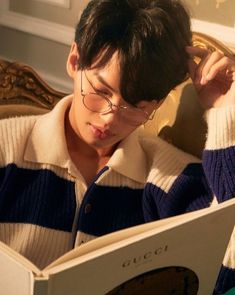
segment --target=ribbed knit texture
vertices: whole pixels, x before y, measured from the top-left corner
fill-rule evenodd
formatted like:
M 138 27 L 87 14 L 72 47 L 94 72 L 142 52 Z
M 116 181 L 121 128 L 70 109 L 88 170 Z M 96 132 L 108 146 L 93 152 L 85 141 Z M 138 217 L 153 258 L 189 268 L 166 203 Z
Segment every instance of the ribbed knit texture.
M 208 134 L 207 149 L 204 153 L 203 167 L 201 161 L 173 147 L 159 138 L 145 135 L 140 128 L 121 143 L 107 164 L 97 176 L 93 183 L 87 188 L 83 178 L 70 159 L 65 140 L 63 126 L 64 114 L 71 101 L 72 97 L 67 97 L 58 104 L 51 113 L 45 115 L 11 119 L 0 121 L 0 239 L 4 242 L 42 268 L 70 249 L 97 236 L 103 235 L 114 231 L 149 221 L 155 220 L 210 206 L 216 196 L 219 202 L 235 196 L 235 166 L 234 117 L 233 110 L 227 109 L 209 111 L 207 115 L 209 129 Z M 226 291 L 234 275 L 234 236 L 232 237 L 216 289 Z M 225 134 L 222 128 L 227 128 Z M 50 144 L 53 137 L 53 146 Z
M 219 202 L 227 200 L 230 198 L 235 196 L 235 148 L 234 150 L 235 142 L 235 107 L 225 107 L 227 108 L 213 109 L 208 112 L 206 118 L 210 127 L 208 133 L 208 137 L 206 145 L 206 149 L 203 154 L 203 165 L 206 172 L 207 170 L 207 178 L 215 195 L 217 196 Z
M 203 166 L 206 173 L 207 180 L 214 194 L 216 195 L 218 202 L 221 202 L 229 199 L 235 196 L 235 105 L 222 108 L 214 109 L 209 110 L 206 114 L 206 119 L 209 126 L 205 151 L 203 153 Z M 213 295 L 223 294 L 231 288 L 235 286 L 235 233 L 233 232 L 230 242 L 228 246 L 221 270 L 216 285 L 215 290 Z
M 71 249 L 73 242 L 72 237 L 70 233 L 62 232 L 44 227 L 36 226 L 32 224 L 16 223 L 2 223 L 0 226 L 0 233 L 1 241 L 9 245 L 15 250 L 25 256 L 38 267 L 42 269 L 51 262 Z
M 234 147 L 235 143 L 235 106 L 229 106 L 222 108 L 214 108 L 210 110 L 206 113 L 206 119 L 209 127 L 208 129 L 208 133 L 206 145 L 206 150 L 224 149 L 230 147 Z
M 215 288 L 213 295 L 222 295 L 226 292 L 230 290 L 231 288 L 235 287 L 235 269 L 233 269 L 226 267 L 222 266 L 222 267 L 219 274 Z

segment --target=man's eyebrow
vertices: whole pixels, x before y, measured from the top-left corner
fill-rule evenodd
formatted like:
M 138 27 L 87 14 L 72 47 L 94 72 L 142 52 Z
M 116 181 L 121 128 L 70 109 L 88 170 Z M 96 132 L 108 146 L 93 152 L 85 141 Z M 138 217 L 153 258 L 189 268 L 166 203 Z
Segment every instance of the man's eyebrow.
M 112 91 L 115 92 L 117 91 L 111 87 L 103 78 L 102 75 L 101 77 L 99 73 L 95 73 L 95 75 L 99 81 Z

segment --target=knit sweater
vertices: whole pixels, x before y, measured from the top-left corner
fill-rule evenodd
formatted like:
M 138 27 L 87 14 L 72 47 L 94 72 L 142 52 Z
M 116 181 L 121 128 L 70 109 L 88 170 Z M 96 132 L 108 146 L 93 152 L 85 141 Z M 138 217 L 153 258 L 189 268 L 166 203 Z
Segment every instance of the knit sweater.
M 50 113 L 38 116 L 20 117 L 0 121 L 0 240 L 7 244 L 33 262 L 40 268 L 44 267 L 67 251 L 93 238 L 128 227 L 210 206 L 216 199 L 220 202 L 235 196 L 235 108 L 213 109 L 207 112 L 208 132 L 208 137 L 202 161 L 177 149 L 156 136 L 146 135 L 142 127 L 137 129 L 123 141 L 119 145 L 107 164 L 98 174 L 88 188 L 79 171 L 70 158 L 67 148 L 65 136 L 64 121 L 66 110 L 70 107 L 72 96 L 68 96 L 60 101 Z M 235 285 L 235 259 L 233 242 L 234 236 L 227 251 L 216 288 L 218 293 Z

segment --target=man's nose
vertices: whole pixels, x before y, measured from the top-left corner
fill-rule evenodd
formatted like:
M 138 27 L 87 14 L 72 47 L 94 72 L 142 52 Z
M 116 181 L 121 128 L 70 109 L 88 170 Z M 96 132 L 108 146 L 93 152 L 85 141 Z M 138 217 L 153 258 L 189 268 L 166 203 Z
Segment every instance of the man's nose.
M 119 111 L 120 112 L 119 106 L 121 102 L 120 97 L 113 96 L 112 99 L 111 101 L 110 99 L 110 107 L 109 111 L 106 112 L 101 114 L 102 119 L 105 120 L 106 123 L 109 124 L 116 122 L 117 122 L 120 117 Z
M 108 125 L 113 124 L 118 122 L 118 109 L 117 107 L 113 107 L 110 111 L 103 113 L 100 114 L 101 119 Z

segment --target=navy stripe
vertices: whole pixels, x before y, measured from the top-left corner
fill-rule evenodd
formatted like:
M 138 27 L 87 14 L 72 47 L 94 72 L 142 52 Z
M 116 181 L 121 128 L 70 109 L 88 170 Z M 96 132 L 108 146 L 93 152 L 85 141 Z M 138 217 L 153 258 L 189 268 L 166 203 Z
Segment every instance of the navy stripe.
M 144 190 L 143 205 L 144 215 L 145 221 L 149 222 L 152 221 L 157 220 L 161 218 L 161 211 L 159 205 L 160 201 L 166 199 L 167 194 L 160 188 L 155 185 L 151 183 L 147 183 Z
M 219 202 L 227 200 L 234 196 L 235 192 L 235 181 L 234 183 L 235 175 L 235 150 L 234 146 L 229 148 L 217 150 L 209 151 L 208 150 L 203 152 L 203 166 L 207 172 L 207 176 L 214 192 L 217 197 Z
M 146 209 L 145 210 L 145 217 L 147 221 L 153 220 L 159 218 L 164 218 L 204 208 L 209 206 L 213 198 L 212 193 L 207 183 L 202 166 L 201 164 L 189 164 L 179 176 L 173 184 L 168 193 L 164 192 L 162 189 L 151 183 L 148 183 L 145 190 L 144 201 Z
M 116 187 L 100 186 L 93 184 L 89 189 L 89 195 L 87 192 L 82 203 L 80 213 L 77 229 L 92 235 L 99 236 L 128 227 L 140 224 L 144 222 L 142 206 L 142 199 L 143 189 L 133 189 L 126 187 Z
M 235 287 L 235 269 L 227 268 L 229 267 L 222 266 L 218 277 L 213 295 L 221 295 L 230 290 L 231 288 Z
M 19 168 L 14 164 L 10 164 L 6 167 L 0 169 L 0 222 L 21 223 L 28 223 L 66 231 L 71 231 L 76 208 L 76 200 L 75 196 L 74 183 L 61 178 L 51 171 L 44 169 L 35 170 Z

